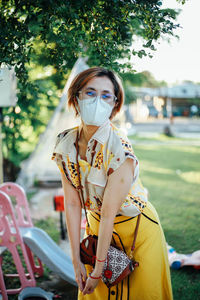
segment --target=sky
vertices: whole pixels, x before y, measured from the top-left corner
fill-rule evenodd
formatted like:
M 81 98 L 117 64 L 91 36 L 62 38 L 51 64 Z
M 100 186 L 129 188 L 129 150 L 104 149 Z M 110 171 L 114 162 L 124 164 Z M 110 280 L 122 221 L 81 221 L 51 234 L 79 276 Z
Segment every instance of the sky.
M 154 54 L 152 60 L 151 58 L 143 57 L 142 59 L 134 58 L 134 67 L 139 72 L 146 70 L 151 72 L 157 80 L 164 80 L 170 84 L 183 82 L 185 80 L 190 80 L 196 82 L 200 82 L 200 19 L 199 15 L 200 9 L 200 0 L 186 0 L 186 4 L 182 5 L 175 0 L 163 0 L 163 7 L 177 8 L 182 10 L 179 15 L 177 21 L 183 27 L 174 32 L 179 35 L 179 40 L 172 38 L 170 44 L 166 41 L 161 41 L 159 45 L 157 45 L 157 50 Z

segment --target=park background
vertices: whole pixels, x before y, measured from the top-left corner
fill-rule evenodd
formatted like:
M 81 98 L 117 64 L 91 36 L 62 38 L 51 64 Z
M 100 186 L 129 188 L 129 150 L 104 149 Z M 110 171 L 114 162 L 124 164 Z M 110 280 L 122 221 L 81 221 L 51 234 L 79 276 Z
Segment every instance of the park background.
M 200 45 L 197 31 L 199 19 L 197 15 L 199 8 L 199 1 L 171 1 L 162 1 L 152 1 L 157 4 L 156 9 L 146 1 L 138 1 L 135 12 L 139 19 L 130 17 L 128 9 L 133 9 L 131 2 L 127 1 L 130 7 L 120 6 L 119 1 L 113 1 L 115 5 L 113 10 L 105 1 L 95 1 L 92 9 L 92 3 L 88 4 L 84 1 L 70 3 L 70 15 L 61 0 L 52 10 L 50 0 L 43 6 L 42 1 L 38 1 L 38 5 L 20 5 L 16 9 L 11 1 L 1 3 L 2 20 L 7 24 L 6 31 L 1 28 L 2 38 L 2 66 L 8 65 L 14 66 L 18 80 L 17 93 L 18 102 L 15 107 L 3 108 L 3 137 L 4 181 L 16 181 L 21 173 L 26 173 L 26 165 L 33 165 L 33 157 L 40 159 L 38 155 L 48 127 L 62 98 L 64 87 L 78 58 L 88 57 L 86 62 L 89 66 L 100 65 L 112 68 L 120 74 L 124 84 L 126 96 L 125 109 L 116 122 L 128 133 L 135 152 L 140 161 L 142 182 L 149 191 L 150 200 L 155 206 L 161 219 L 167 242 L 180 253 L 189 253 L 200 249 L 199 214 L 199 188 L 200 178 L 199 165 L 200 125 L 199 114 L 200 106 L 199 77 L 200 64 L 198 56 Z M 29 180 L 21 181 L 25 188 L 29 197 L 33 220 L 37 226 L 45 229 L 62 248 L 69 247 L 59 236 L 59 218 L 53 207 L 53 196 L 60 192 L 58 172 L 51 166 L 52 180 L 43 173 L 36 174 L 29 185 Z M 172 270 L 172 282 L 175 299 L 200 299 L 199 270 L 188 267 L 180 270 Z M 179 99 L 178 108 L 171 102 L 166 113 L 155 108 L 155 97 L 161 98 L 153 92 L 163 89 L 169 91 L 174 85 L 179 87 L 177 94 L 184 88 L 189 96 Z M 61 126 L 73 127 L 73 115 L 66 108 L 66 103 L 59 112 L 66 121 Z M 46 278 L 38 280 L 41 285 L 53 274 L 48 269 Z M 52 134 L 56 135 L 60 130 L 59 124 Z M 48 149 L 53 149 L 53 142 L 47 133 L 51 143 Z M 63 21 L 63 17 L 69 17 L 69 23 Z M 43 169 L 51 156 L 47 155 Z M 193 105 L 198 108 L 195 112 L 190 109 Z M 91 18 L 95 16 L 96 23 L 91 23 Z M 195 96 L 190 96 L 195 89 Z M 180 27 L 173 25 L 180 23 Z M 172 33 L 180 38 L 173 37 Z M 161 102 L 167 106 L 167 102 Z M 54 289 L 50 286 L 46 285 L 50 289 Z M 65 293 L 69 293 L 70 287 Z

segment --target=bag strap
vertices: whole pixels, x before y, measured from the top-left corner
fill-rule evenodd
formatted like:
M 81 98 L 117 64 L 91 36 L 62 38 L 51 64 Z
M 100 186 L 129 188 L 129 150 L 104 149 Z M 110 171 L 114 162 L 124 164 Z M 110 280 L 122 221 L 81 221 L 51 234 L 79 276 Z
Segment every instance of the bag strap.
M 90 228 L 90 225 L 87 216 L 87 214 L 84 199 L 83 191 L 82 188 L 83 188 L 81 184 L 80 173 L 80 168 L 78 160 L 79 148 L 78 142 L 79 138 L 79 131 L 77 131 L 76 141 L 75 146 L 76 144 L 76 154 L 77 170 L 79 182 L 78 190 L 79 190 L 80 199 L 81 203 L 81 207 L 83 207 L 85 212 L 86 219 L 88 227 Z M 140 213 L 137 218 L 137 221 L 135 230 L 133 243 L 131 249 L 131 256 L 134 249 L 135 249 L 135 245 L 138 232 L 141 215 Z M 94 157 L 96 145 L 98 143 L 95 143 L 95 144 L 92 151 L 92 163 Z
M 132 252 L 135 248 L 135 245 L 138 232 L 139 226 L 141 215 L 141 213 L 140 213 L 137 218 L 137 221 L 135 230 L 133 244 L 132 245 L 131 250 Z
M 80 169 L 78 160 L 79 148 L 78 142 L 79 138 L 79 131 L 77 131 L 76 141 L 75 145 L 76 143 L 76 157 L 77 167 L 77 171 L 78 175 L 79 183 L 78 189 L 80 197 L 81 207 L 84 208 L 86 219 L 88 227 L 90 227 L 89 222 L 87 217 L 87 213 L 86 211 L 84 199 L 82 187 L 81 183 L 80 174 Z

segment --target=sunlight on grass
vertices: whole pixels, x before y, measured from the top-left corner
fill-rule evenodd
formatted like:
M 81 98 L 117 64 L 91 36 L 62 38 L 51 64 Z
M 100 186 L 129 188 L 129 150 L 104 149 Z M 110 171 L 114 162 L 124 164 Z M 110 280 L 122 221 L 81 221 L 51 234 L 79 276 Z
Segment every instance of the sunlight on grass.
M 140 162 L 140 177 L 143 184 L 148 190 L 149 196 L 149 201 L 155 206 L 160 218 L 167 242 L 175 248 L 177 252 L 188 254 L 200 249 L 200 213 L 199 206 L 200 184 L 200 147 L 188 145 L 155 144 L 155 139 L 148 139 L 148 143 L 133 143 L 133 149 Z M 200 270 L 195 270 L 191 267 L 187 267 L 179 270 L 171 270 L 173 291 L 174 295 L 174 300 L 200 300 Z
M 144 165 L 143 166 L 143 170 L 149 172 L 153 172 L 163 174 L 172 174 L 173 172 L 173 170 L 166 168 L 159 167 L 155 166 L 148 161 L 143 161 Z
M 131 135 L 128 137 L 132 140 L 142 140 L 157 141 L 161 142 L 162 141 L 188 141 L 188 142 L 192 141 L 196 141 L 196 138 L 188 138 L 184 137 L 186 138 L 178 137 L 168 137 L 167 135 L 163 134 L 157 134 L 154 136 L 153 137 L 151 132 L 151 136 L 146 136 L 137 134 Z
M 200 184 L 200 172 L 195 172 L 191 171 L 191 172 L 180 173 L 180 177 L 187 182 L 190 183 Z

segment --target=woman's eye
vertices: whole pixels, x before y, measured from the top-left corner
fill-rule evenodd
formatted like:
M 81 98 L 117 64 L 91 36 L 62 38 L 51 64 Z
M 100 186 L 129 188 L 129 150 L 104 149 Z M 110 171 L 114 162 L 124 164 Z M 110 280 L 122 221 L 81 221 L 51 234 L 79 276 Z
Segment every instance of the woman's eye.
M 110 99 L 111 97 L 111 95 L 109 94 L 102 94 L 102 99 Z
M 95 96 L 95 92 L 91 91 L 88 91 L 87 90 L 86 95 L 91 96 Z

